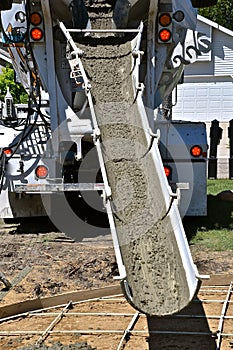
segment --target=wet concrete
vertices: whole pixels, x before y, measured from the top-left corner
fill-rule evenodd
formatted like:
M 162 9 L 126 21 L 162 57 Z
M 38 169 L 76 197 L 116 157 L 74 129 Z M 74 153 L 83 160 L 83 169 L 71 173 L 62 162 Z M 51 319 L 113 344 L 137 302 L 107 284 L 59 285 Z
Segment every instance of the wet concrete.
M 170 216 L 166 214 L 166 207 L 163 193 L 157 171 L 150 153 L 146 157 L 142 157 L 148 148 L 145 132 L 141 124 L 140 113 L 137 106 L 134 102 L 135 94 L 133 89 L 132 74 L 133 63 L 131 41 L 121 42 L 110 38 L 108 44 L 102 44 L 100 39 L 86 45 L 77 44 L 84 52 L 82 61 L 92 87 L 92 92 L 97 120 L 101 130 L 102 148 L 108 177 L 112 192 L 112 204 L 115 216 L 115 220 L 124 263 L 126 267 L 128 284 L 132 294 L 134 306 L 146 313 L 159 315 L 174 312 L 184 307 L 189 299 L 189 293 L 185 273 L 171 223 Z

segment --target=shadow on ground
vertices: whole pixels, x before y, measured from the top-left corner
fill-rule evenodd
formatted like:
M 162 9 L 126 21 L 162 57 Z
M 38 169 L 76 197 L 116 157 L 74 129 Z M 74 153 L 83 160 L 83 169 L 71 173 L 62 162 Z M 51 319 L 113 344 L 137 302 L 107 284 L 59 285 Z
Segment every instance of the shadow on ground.
M 167 350 L 173 349 L 192 350 L 202 349 L 201 350 L 216 350 L 216 342 L 210 330 L 203 306 L 199 299 L 195 299 L 192 303 L 176 315 L 162 318 L 154 317 L 148 317 L 147 319 L 149 332 L 150 334 L 148 341 L 150 350 L 156 350 L 160 349 Z
M 78 241 L 80 241 L 87 236 L 99 236 L 101 229 L 110 233 L 109 228 L 108 219 L 105 212 L 101 212 L 88 208 L 84 201 L 79 199 L 79 202 L 72 203 L 71 206 L 73 212 L 80 220 L 74 223 L 75 227 L 73 229 L 74 232 L 69 233 L 62 229 L 64 225 L 55 225 L 54 222 L 57 222 L 59 217 L 64 222 L 71 224 L 73 218 L 69 219 L 69 214 L 70 208 L 66 214 L 61 204 L 55 200 L 54 209 L 56 220 L 52 220 L 48 217 L 38 217 L 22 219 L 18 220 L 14 219 L 8 219 L 5 224 L 12 225 L 10 228 L 10 233 L 14 234 L 21 233 L 36 233 L 59 232 L 64 232 L 69 236 Z M 196 234 L 198 230 L 206 230 L 226 228 L 226 229 L 233 230 L 233 202 L 231 201 L 222 200 L 219 196 L 208 195 L 207 200 L 207 216 L 201 217 L 184 217 L 183 222 L 184 228 L 189 242 Z M 94 228 L 94 233 L 90 234 L 90 227 Z M 81 236 L 77 235 L 77 232 L 82 232 Z
M 59 232 L 59 230 L 53 224 L 48 217 L 41 217 L 28 218 L 12 219 L 4 219 L 2 224 L 1 225 L 2 229 L 7 229 L 9 234 L 13 234 L 32 233 L 42 233 L 55 232 Z
M 231 230 L 233 229 L 233 202 L 220 199 L 218 196 L 208 195 L 207 200 L 207 216 L 203 217 L 186 217 L 183 219 L 183 223 L 187 237 L 189 241 L 194 237 L 199 229 L 209 230 L 214 229 L 220 229 L 225 228 Z
M 93 203 L 77 195 L 72 197 L 69 193 L 65 196 L 54 195 L 51 199 L 51 207 L 46 208 L 45 212 L 50 213 L 49 216 L 22 218 L 4 219 L 5 227 L 2 228 L 8 229 L 10 234 L 35 233 L 62 232 L 77 241 L 82 241 L 83 238 L 92 238 L 100 235 L 102 231 L 106 234 L 109 234 L 109 224 L 106 212 L 103 207 L 102 200 L 99 196 L 93 199 Z

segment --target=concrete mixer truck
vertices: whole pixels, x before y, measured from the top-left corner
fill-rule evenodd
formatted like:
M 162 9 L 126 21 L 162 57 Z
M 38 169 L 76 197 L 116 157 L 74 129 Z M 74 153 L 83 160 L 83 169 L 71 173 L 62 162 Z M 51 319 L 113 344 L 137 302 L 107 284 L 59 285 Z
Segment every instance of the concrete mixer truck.
M 180 216 L 192 210 L 199 187 L 205 191 L 205 185 L 200 186 L 200 174 L 205 176 L 207 144 L 204 124 L 197 125 L 184 122 L 174 123 L 169 116 L 169 109 L 165 103 L 181 79 L 184 65 L 191 63 L 202 53 L 210 49 L 210 44 L 203 34 L 195 32 L 197 11 L 196 7 L 213 6 L 216 0 L 107 0 L 28 0 L 18 1 L 2 0 L 0 5 L 1 15 L 2 46 L 8 50 L 11 58 L 16 80 L 22 84 L 28 95 L 28 106 L 14 105 L 9 88 L 0 110 L 0 178 L 0 217 L 7 219 L 48 215 L 59 229 L 78 240 L 84 235 L 104 234 L 111 231 L 119 272 L 119 279 L 128 301 L 137 309 L 149 315 L 163 316 L 179 311 L 191 301 L 200 284 L 200 277 L 191 256 Z M 191 193 L 182 197 L 182 192 Z

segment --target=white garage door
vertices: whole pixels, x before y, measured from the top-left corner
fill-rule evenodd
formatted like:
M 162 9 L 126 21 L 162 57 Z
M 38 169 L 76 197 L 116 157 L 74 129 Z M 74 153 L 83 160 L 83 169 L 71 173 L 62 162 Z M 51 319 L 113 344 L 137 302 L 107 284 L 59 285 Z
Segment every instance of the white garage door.
M 173 119 L 176 120 L 201 121 L 211 121 L 215 119 L 222 121 L 228 121 L 233 119 L 233 83 L 227 83 L 185 83 L 178 86 L 178 98 L 177 105 L 173 109 Z

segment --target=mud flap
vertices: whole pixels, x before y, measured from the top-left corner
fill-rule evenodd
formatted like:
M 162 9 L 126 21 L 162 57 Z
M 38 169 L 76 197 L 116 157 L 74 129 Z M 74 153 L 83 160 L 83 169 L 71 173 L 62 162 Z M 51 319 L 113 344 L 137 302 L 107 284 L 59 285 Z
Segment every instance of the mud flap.
M 191 0 L 193 7 L 197 8 L 201 8 L 214 6 L 216 5 L 218 0 Z
M 12 7 L 13 0 L 1 0 L 0 7 L 0 11 L 10 10 Z

